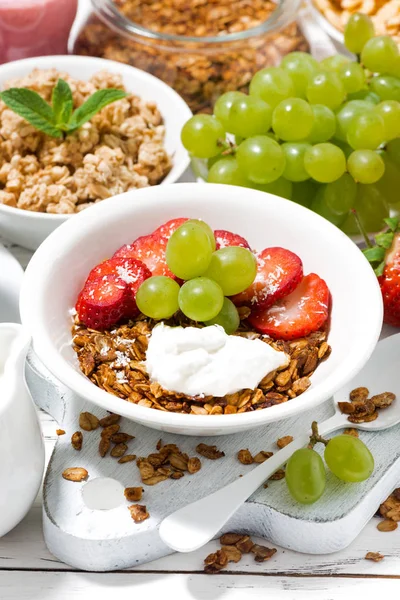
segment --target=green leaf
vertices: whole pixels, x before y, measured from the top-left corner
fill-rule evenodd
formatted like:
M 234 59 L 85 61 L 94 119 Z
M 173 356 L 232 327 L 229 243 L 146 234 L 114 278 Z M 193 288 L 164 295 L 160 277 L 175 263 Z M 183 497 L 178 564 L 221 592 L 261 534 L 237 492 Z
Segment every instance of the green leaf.
M 62 79 L 59 79 L 56 85 L 53 89 L 52 96 L 52 107 L 55 123 L 60 126 L 67 125 L 72 115 L 73 107 L 73 99 L 71 89 L 67 82 Z
M 377 245 L 383 248 L 387 249 L 391 247 L 394 237 L 394 233 L 392 232 L 387 232 L 385 233 L 380 233 L 375 236 L 375 240 Z
M 385 255 L 386 252 L 384 248 L 378 247 L 371 247 L 373 248 L 368 248 L 364 250 L 363 251 L 363 255 L 364 254 L 368 261 L 373 262 L 380 261 L 384 259 Z
M 97 91 L 84 102 L 73 114 L 68 126 L 68 131 L 71 132 L 77 129 L 87 122 L 103 108 L 109 104 L 126 97 L 127 95 L 124 91 L 116 89 L 110 88 L 109 89 L 99 90 Z
M 374 269 L 374 271 L 377 276 L 378 277 L 382 275 L 383 275 L 385 264 L 383 260 L 378 266 L 378 267 Z
M 397 230 L 399 224 L 399 220 L 397 218 L 393 217 L 391 218 L 385 218 L 384 221 L 391 231 L 394 232 Z
M 57 127 L 55 123 L 52 108 L 40 95 L 33 91 L 25 88 L 11 88 L 0 93 L 1 98 L 7 106 L 17 114 L 23 118 L 36 128 L 53 137 L 61 137 L 62 133 Z

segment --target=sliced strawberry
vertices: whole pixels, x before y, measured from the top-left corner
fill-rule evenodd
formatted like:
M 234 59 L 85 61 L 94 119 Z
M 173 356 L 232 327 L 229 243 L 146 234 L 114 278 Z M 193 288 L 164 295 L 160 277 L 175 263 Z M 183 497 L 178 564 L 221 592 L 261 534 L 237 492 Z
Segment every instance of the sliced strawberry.
M 244 238 L 237 234 L 235 234 L 225 230 L 215 230 L 214 234 L 216 241 L 216 250 L 229 246 L 238 246 L 246 248 L 251 249 L 249 244 Z
M 149 235 L 140 237 L 131 244 L 123 246 L 113 255 L 113 258 L 130 258 L 139 260 L 144 263 L 154 276 L 159 275 L 170 276 L 168 277 L 175 278 L 173 274 L 169 269 L 166 263 L 165 253 L 167 242 L 167 238 L 154 233 Z
M 235 304 L 240 305 L 244 304 L 258 308 L 266 308 L 281 298 L 291 293 L 300 282 L 303 276 L 303 268 L 301 259 L 294 253 L 286 249 L 278 247 L 274 247 L 265 249 L 256 255 L 258 267 L 256 277 L 252 285 L 243 292 L 234 296 L 232 299 Z
M 250 315 L 249 321 L 256 330 L 277 339 L 290 340 L 306 336 L 320 329 L 328 319 L 330 302 L 330 293 L 325 281 L 315 274 L 305 276 L 294 292 L 282 299 L 269 308 L 256 310 Z
M 117 276 L 113 275 L 107 275 L 107 276 L 87 282 L 78 299 L 77 305 L 78 315 L 81 322 L 91 329 L 104 330 L 111 328 L 125 317 L 131 305 L 132 300 L 131 291 L 129 285 Z
M 178 219 L 173 219 L 169 221 L 162 225 L 153 232 L 153 234 L 160 235 L 168 240 L 174 232 L 179 227 L 184 223 L 190 219 L 186 218 L 176 218 Z

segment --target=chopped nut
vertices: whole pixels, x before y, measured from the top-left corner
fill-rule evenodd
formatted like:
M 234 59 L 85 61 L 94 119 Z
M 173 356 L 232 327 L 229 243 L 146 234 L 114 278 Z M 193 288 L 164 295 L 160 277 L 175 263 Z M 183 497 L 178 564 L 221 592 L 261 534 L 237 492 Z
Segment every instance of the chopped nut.
M 285 470 L 283 469 L 278 469 L 270 478 L 269 476 L 269 480 L 280 480 L 284 478 L 285 476 Z
M 379 562 L 384 559 L 384 555 L 383 555 L 378 552 L 367 552 L 366 556 L 365 554 L 365 559 L 374 561 L 375 562 Z
M 291 436 L 285 436 L 283 437 L 278 439 L 276 443 L 279 449 L 283 448 L 289 444 L 293 441 L 293 437 Z
M 79 420 L 79 424 L 80 428 L 86 431 L 91 431 L 97 429 L 99 426 L 99 420 L 96 416 L 89 412 L 82 412 L 80 415 Z
M 390 406 L 395 399 L 396 395 L 390 392 L 386 392 L 379 394 L 372 397 L 371 396 L 371 401 L 375 406 L 376 408 L 380 408 L 381 409 Z
M 250 537 L 246 535 L 242 539 L 237 542 L 236 542 L 235 546 L 239 549 L 242 554 L 249 553 L 252 549 L 254 545 L 254 544 Z
M 269 548 L 265 546 L 254 544 L 252 548 L 251 547 L 251 551 L 255 556 L 255 561 L 258 562 L 263 562 L 268 560 L 278 551 L 274 548 Z
M 70 481 L 76 482 L 80 482 L 84 480 L 88 477 L 88 472 L 86 469 L 79 467 L 72 467 L 64 470 L 62 474 L 62 477 L 67 480 Z
M 129 488 L 125 488 L 124 493 L 125 497 L 128 501 L 135 502 L 140 501 L 142 497 L 144 491 L 142 487 L 127 487 Z
M 126 452 L 128 448 L 128 446 L 127 445 L 123 443 L 119 443 L 114 446 L 109 454 L 113 457 L 119 458 L 123 456 Z
M 386 519 L 377 524 L 377 528 L 379 531 L 384 532 L 390 532 L 396 530 L 398 526 L 398 522 Z
M 128 507 L 128 508 L 130 512 L 131 516 L 135 523 L 139 523 L 145 520 L 150 516 L 145 505 L 134 504 Z
M 260 451 L 253 457 L 253 461 L 256 463 L 262 463 L 266 460 L 272 456 L 273 456 L 273 452 L 261 451 Z
M 215 460 L 225 456 L 224 452 L 218 450 L 216 446 L 212 446 L 204 444 L 205 443 L 201 443 L 197 445 L 196 450 L 199 454 L 211 460 Z
M 81 432 L 77 430 L 71 437 L 71 444 L 75 450 L 81 451 L 82 447 L 83 441 L 83 436 Z
M 65 435 L 66 431 L 65 433 L 65 430 L 61 429 L 56 429 L 56 435 L 59 436 Z
M 361 402 L 365 401 L 368 397 L 369 396 L 369 392 L 368 388 L 364 387 L 360 387 L 353 389 L 350 393 L 349 397 L 351 402 Z
M 119 432 L 112 435 L 111 434 L 110 441 L 113 443 L 117 444 L 121 443 L 125 443 L 135 438 L 131 435 L 126 433 Z
M 236 546 L 232 545 L 227 545 L 229 546 L 222 546 L 221 550 L 223 550 L 226 555 L 228 559 L 228 562 L 234 562 L 236 563 L 240 561 L 242 557 L 242 553 L 240 551 Z
M 201 469 L 201 462 L 199 458 L 197 457 L 192 457 L 188 459 L 187 469 L 190 474 L 193 474 L 197 472 Z
M 233 545 L 242 540 L 246 537 L 245 535 L 237 533 L 230 532 L 222 535 L 220 539 L 220 542 L 222 546 Z
M 123 455 L 117 462 L 121 464 L 134 461 L 136 459 L 136 455 Z
M 107 436 L 106 438 L 101 438 L 99 445 L 99 452 L 101 457 L 104 457 L 107 453 L 110 447 L 110 440 Z
M 249 450 L 247 449 L 243 449 L 239 451 L 237 456 L 239 461 L 243 464 L 245 465 L 252 464 L 253 462 L 253 458 Z
M 120 421 L 121 417 L 122 416 L 112 413 L 111 414 L 99 420 L 99 423 L 101 427 L 105 428 L 114 425 Z

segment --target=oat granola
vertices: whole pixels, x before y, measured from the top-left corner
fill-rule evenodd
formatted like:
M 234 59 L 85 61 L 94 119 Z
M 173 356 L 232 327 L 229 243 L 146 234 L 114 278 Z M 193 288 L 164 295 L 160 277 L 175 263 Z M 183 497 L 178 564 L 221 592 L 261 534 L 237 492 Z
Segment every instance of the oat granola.
M 157 184 L 167 175 L 171 167 L 171 160 L 164 147 L 165 130 L 160 112 L 154 103 L 144 101 L 132 94 L 125 98 L 107 106 L 74 133 L 62 138 L 55 139 L 36 129 L 11 110 L 0 99 L 0 203 L 10 206 L 36 212 L 67 214 L 79 212 L 97 202 L 126 191 Z M 67 73 L 59 72 L 55 69 L 43 70 L 36 69 L 25 77 L 7 81 L 5 87 L 26 87 L 40 94 L 46 101 L 50 101 L 53 88 L 61 77 L 71 86 L 75 109 L 97 90 L 111 88 L 125 89 L 120 75 L 102 71 L 95 74 L 87 81 L 74 79 Z
M 379 415 L 379 411 L 388 407 L 389 407 L 396 398 L 395 394 L 391 392 L 384 392 L 373 396 L 369 399 L 369 390 L 365 387 L 360 387 L 352 390 L 349 395 L 349 401 L 345 402 L 338 402 L 338 406 L 341 412 L 348 415 L 348 420 L 353 423 L 361 423 L 374 421 Z M 355 435 L 357 438 L 358 434 L 354 434 L 354 430 L 348 430 L 347 434 L 352 431 L 351 435 Z

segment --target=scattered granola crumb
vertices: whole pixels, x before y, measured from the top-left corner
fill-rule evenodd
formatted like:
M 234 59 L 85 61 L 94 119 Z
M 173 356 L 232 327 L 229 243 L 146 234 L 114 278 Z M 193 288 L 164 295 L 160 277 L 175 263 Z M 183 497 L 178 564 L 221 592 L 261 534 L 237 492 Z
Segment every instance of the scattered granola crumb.
M 384 532 L 390 532 L 396 530 L 399 524 L 395 521 L 387 519 L 384 520 L 378 523 L 377 528 L 379 531 Z
M 275 548 L 269 548 L 265 546 L 254 544 L 252 548 L 251 547 L 251 552 L 255 555 L 254 560 L 257 562 L 264 562 L 270 559 L 277 551 Z
M 72 467 L 64 470 L 62 474 L 62 477 L 67 480 L 70 481 L 76 482 L 80 482 L 88 478 L 88 472 L 86 469 L 79 467 Z
M 242 557 L 242 553 L 240 551 L 237 547 L 233 545 L 228 545 L 230 546 L 222 546 L 221 550 L 223 550 L 228 558 L 228 562 L 234 562 L 236 563 L 240 561 Z
M 246 535 L 237 533 L 231 532 L 233 533 L 228 532 L 230 533 L 226 533 L 221 536 L 219 542 L 220 540 L 221 545 L 234 545 L 245 537 L 245 536 Z
M 266 460 L 272 456 L 273 456 L 273 452 L 261 451 L 260 451 L 253 457 L 253 461 L 256 463 L 262 463 Z
M 145 520 L 149 518 L 149 514 L 145 505 L 134 504 L 130 506 L 129 505 L 128 509 L 130 512 L 131 516 L 135 523 L 140 523 Z
M 80 428 L 86 431 L 91 431 L 97 429 L 99 426 L 99 420 L 96 416 L 89 412 L 82 412 L 80 415 L 79 420 L 79 424 Z
M 108 452 L 110 448 L 110 440 L 107 436 L 107 438 L 101 438 L 99 444 L 99 452 L 101 457 L 105 457 Z
M 367 552 L 366 556 L 365 554 L 365 559 L 370 560 L 375 562 L 379 562 L 384 559 L 384 555 L 383 555 L 378 552 Z
M 236 542 L 235 546 L 243 553 L 247 553 L 251 552 L 252 548 L 253 548 L 254 544 L 250 537 L 251 536 L 246 535 L 242 537 L 242 539 L 237 542 Z
M 71 444 L 75 450 L 79 451 L 82 449 L 83 441 L 83 437 L 82 432 L 78 431 L 76 431 L 71 437 Z
M 276 443 L 279 449 L 282 449 L 293 441 L 293 437 L 291 436 L 285 436 L 283 437 L 278 439 Z
M 128 501 L 135 502 L 140 501 L 142 497 L 144 491 L 142 487 L 127 487 L 129 488 L 125 488 L 124 493 L 125 497 Z
M 112 449 L 110 453 L 111 456 L 115 458 L 119 458 L 123 456 L 126 452 L 128 448 L 128 446 L 124 443 L 118 443 Z
M 353 428 L 349 428 L 344 430 L 344 434 L 350 435 L 354 437 L 359 437 L 359 434 L 357 429 Z
M 136 455 L 126 455 L 122 457 L 118 460 L 118 463 L 122 464 L 124 463 L 131 462 L 135 460 L 136 460 Z
M 285 476 L 285 470 L 283 469 L 278 469 L 269 479 L 270 481 L 279 480 L 283 479 Z
M 338 402 L 338 406 L 341 412 L 348 415 L 348 421 L 355 423 L 361 423 L 374 421 L 379 415 L 379 411 L 390 406 L 397 396 L 391 392 L 384 392 L 368 398 L 369 394 L 369 390 L 364 387 L 359 387 L 352 390 L 350 393 L 348 402 Z
M 114 425 L 120 421 L 121 417 L 122 416 L 112 413 L 111 414 L 99 420 L 99 423 L 101 427 L 105 428 Z
M 61 429 L 56 429 L 56 435 L 59 436 L 65 435 L 66 431 L 65 433 L 65 430 Z
M 237 457 L 240 462 L 245 465 L 248 465 L 253 463 L 254 461 L 253 457 L 248 449 L 241 449 L 243 450 L 239 450 Z
M 197 472 L 201 469 L 201 462 L 199 458 L 197 457 L 191 457 L 193 458 L 189 458 L 187 466 L 188 471 L 191 475 Z
M 219 451 L 215 445 L 211 446 L 212 445 L 207 445 L 203 443 L 201 443 L 196 446 L 196 452 L 201 455 L 211 460 L 215 460 L 225 456 L 225 454 L 223 451 Z
M 111 442 L 116 444 L 125 443 L 135 438 L 131 435 L 126 433 L 120 432 L 118 432 L 111 435 L 110 440 Z

